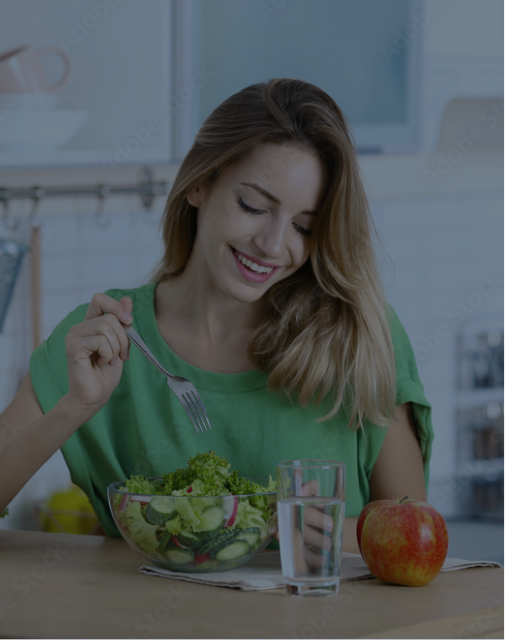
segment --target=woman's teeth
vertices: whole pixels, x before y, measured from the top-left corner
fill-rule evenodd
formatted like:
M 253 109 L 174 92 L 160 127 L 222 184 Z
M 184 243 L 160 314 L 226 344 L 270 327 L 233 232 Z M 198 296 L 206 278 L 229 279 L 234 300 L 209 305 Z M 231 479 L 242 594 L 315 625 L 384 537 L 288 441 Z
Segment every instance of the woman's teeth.
M 250 269 L 258 273 L 270 273 L 273 268 L 271 267 L 267 267 L 259 265 L 246 258 L 236 251 L 235 253 L 239 261 Z

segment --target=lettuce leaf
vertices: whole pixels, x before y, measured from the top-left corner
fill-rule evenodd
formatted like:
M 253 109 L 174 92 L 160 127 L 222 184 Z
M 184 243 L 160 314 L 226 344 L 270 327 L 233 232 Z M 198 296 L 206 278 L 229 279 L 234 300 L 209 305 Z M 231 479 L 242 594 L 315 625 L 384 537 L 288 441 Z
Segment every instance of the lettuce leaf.
M 250 527 L 258 527 L 261 531 L 261 538 L 265 537 L 268 533 L 268 528 L 266 520 L 262 511 L 256 508 L 247 500 L 241 500 L 238 505 L 237 516 L 235 522 L 235 526 L 240 529 L 246 529 Z
M 181 517 L 184 524 L 189 524 L 195 532 L 205 531 L 205 527 L 202 523 L 202 513 L 208 508 L 215 505 L 220 506 L 222 505 L 222 498 L 212 497 L 191 497 L 186 500 L 177 500 L 175 506 L 176 510 Z M 175 492 L 175 495 L 187 495 L 183 491 L 179 492 Z
M 144 476 L 138 475 L 136 476 L 131 476 L 130 479 L 125 481 L 125 487 L 122 487 L 118 490 L 136 494 L 149 495 L 163 495 L 163 491 L 160 488 L 159 484 L 150 481 Z
M 182 524 L 181 520 L 180 515 L 175 516 L 177 517 L 171 519 L 171 520 L 166 521 L 165 526 L 168 531 L 173 535 L 177 535 L 181 532 L 182 528 Z
M 141 504 L 137 501 L 130 501 L 125 512 L 123 521 L 129 532 L 131 539 L 144 551 L 150 555 L 155 555 L 158 549 L 158 540 L 156 536 L 156 532 L 159 528 L 146 522 L 143 515 Z
M 187 495 L 185 494 L 177 493 L 191 486 L 192 490 L 196 490 L 199 495 L 213 496 L 225 493 L 225 482 L 228 477 L 230 465 L 226 459 L 219 456 L 214 451 L 210 451 L 205 453 L 199 453 L 194 456 L 189 458 L 187 467 L 183 469 L 179 469 L 163 476 L 165 495 Z M 194 485 L 196 480 L 198 480 L 198 484 Z

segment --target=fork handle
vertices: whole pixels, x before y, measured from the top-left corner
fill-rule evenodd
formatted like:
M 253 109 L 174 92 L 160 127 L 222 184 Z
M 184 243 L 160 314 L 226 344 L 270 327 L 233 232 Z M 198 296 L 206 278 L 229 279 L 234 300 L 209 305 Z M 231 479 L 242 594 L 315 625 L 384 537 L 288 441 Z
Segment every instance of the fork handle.
M 125 328 L 125 332 L 130 339 L 145 356 L 166 376 L 170 378 L 174 377 L 173 374 L 169 373 L 158 361 L 152 353 L 145 343 L 132 326 Z

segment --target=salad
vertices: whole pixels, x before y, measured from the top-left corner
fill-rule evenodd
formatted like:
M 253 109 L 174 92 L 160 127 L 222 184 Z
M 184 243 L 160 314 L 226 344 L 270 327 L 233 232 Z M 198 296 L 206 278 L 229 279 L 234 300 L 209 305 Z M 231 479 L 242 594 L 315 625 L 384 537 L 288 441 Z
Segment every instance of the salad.
M 239 477 L 238 471 L 230 471 L 230 463 L 212 451 L 189 458 L 187 466 L 152 481 L 141 475 L 132 476 L 118 487 L 117 491 L 138 495 L 129 496 L 118 492 L 112 499 L 113 509 L 126 536 L 144 553 L 171 568 L 180 566 L 184 570 L 217 570 L 223 562 L 228 569 L 241 564 L 267 545 L 276 529 L 275 496 L 267 494 L 276 491 L 276 484 L 271 475 L 266 486 L 247 478 Z M 142 500 L 142 496 L 154 496 L 148 500 Z

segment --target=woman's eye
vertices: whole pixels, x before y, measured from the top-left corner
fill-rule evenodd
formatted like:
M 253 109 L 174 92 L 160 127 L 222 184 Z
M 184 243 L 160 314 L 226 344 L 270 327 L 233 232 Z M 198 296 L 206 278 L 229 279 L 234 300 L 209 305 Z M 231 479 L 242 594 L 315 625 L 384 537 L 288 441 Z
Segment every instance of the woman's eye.
M 245 211 L 254 215 L 263 214 L 267 212 L 264 210 L 256 209 L 251 207 L 244 202 L 241 196 L 237 196 L 237 204 Z M 309 236 L 312 234 L 312 231 L 301 226 L 293 222 L 295 228 L 300 235 Z
M 240 207 L 247 212 L 253 214 L 259 214 L 266 213 L 262 210 L 254 209 L 255 208 L 249 207 L 243 200 L 240 196 L 237 198 L 237 202 Z
M 299 226 L 301 225 L 294 224 L 295 227 L 297 231 L 301 234 L 306 236 L 310 236 L 312 233 L 312 231 L 303 227 Z

